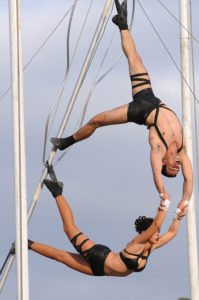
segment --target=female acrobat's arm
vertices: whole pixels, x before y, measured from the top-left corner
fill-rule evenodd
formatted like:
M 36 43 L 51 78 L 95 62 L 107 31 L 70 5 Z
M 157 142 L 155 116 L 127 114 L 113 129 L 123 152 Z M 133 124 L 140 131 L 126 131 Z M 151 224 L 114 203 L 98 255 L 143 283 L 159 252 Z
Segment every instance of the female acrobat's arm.
M 157 230 L 158 232 L 166 216 L 167 211 L 170 204 L 169 196 L 167 193 L 167 200 L 161 200 L 160 205 L 157 210 L 157 214 L 153 221 L 153 222 L 149 228 L 138 235 L 134 238 L 134 242 L 138 243 L 139 244 L 145 243 Z
M 177 213 L 177 211 L 176 209 L 176 213 L 172 223 L 170 227 L 169 228 L 168 232 L 167 232 L 160 237 L 158 243 L 153 246 L 153 250 L 159 248 L 163 246 L 173 239 L 176 235 L 178 231 L 180 225 L 180 221 L 182 218 L 182 216 Z

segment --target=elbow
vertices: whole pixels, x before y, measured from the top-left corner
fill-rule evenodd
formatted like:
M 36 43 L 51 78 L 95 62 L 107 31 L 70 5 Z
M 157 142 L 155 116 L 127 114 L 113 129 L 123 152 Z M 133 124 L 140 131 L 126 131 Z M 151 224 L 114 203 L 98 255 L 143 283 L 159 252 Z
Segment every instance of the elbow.
M 193 189 L 193 178 L 192 174 L 187 175 L 183 174 L 184 180 L 184 184 L 190 187 L 190 189 Z
M 159 232 L 161 228 L 161 224 L 159 222 L 157 225 L 157 229 Z

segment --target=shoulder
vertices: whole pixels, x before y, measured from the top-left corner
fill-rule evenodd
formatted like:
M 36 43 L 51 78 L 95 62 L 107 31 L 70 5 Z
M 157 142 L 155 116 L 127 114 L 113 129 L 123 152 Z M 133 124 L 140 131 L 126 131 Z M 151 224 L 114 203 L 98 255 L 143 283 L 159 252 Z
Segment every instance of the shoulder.
M 149 141 L 151 148 L 153 148 L 155 150 L 161 151 L 162 147 L 161 146 L 161 142 L 159 138 L 158 138 L 156 133 L 154 131 L 154 133 L 150 131 L 149 136 Z

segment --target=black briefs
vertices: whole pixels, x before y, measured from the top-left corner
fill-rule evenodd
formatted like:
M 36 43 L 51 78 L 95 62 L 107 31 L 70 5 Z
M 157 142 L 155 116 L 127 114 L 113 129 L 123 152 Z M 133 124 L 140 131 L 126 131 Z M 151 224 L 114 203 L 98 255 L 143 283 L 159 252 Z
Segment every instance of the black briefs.
M 108 255 L 111 251 L 108 247 L 100 244 L 95 244 L 95 245 L 86 251 L 86 255 L 84 257 L 89 263 L 94 274 L 94 275 L 101 276 L 106 275 L 104 272 L 104 264 L 106 259 Z
M 88 262 L 89 263 L 94 275 L 99 276 L 107 275 L 104 272 L 104 264 L 106 259 L 108 255 L 111 251 L 108 247 L 100 244 L 96 244 L 92 247 L 87 250 L 83 251 L 81 249 L 82 245 L 87 241 L 90 239 L 85 239 L 80 245 L 76 245 L 76 241 L 78 237 L 79 236 L 83 233 L 81 232 L 78 233 L 78 234 L 74 236 L 71 240 L 71 242 L 75 248 Z
M 175 114 L 175 113 L 164 104 L 154 95 L 152 90 L 151 88 L 147 88 L 147 89 L 142 90 L 135 94 L 134 96 L 134 100 L 131 102 L 129 104 L 127 115 L 128 122 L 132 122 L 136 123 L 140 125 L 146 125 L 146 120 L 147 118 L 154 109 L 156 110 L 155 118 L 154 119 L 154 123 L 150 124 L 148 127 L 149 130 L 153 125 L 159 137 L 163 143 L 166 149 L 167 150 L 168 150 L 168 146 L 157 125 L 157 121 L 159 113 L 159 109 L 162 108 L 169 110 Z M 181 146 L 177 151 L 178 153 L 182 150 L 183 146 L 183 134 L 182 136 L 182 142 Z
M 146 125 L 146 120 L 150 113 L 161 103 L 160 99 L 156 98 L 151 88 L 147 88 L 142 90 L 135 94 L 133 98 L 134 100 L 131 102 L 129 104 L 127 115 L 128 122 L 132 122 L 136 123 L 140 125 Z

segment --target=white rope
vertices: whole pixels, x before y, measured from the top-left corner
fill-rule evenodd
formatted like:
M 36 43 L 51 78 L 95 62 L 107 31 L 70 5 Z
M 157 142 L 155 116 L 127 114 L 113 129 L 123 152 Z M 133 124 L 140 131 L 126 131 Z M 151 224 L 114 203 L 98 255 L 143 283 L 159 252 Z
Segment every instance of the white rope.
M 170 11 L 169 10 L 160 0 L 156 0 L 172 17 L 176 20 L 179 25 L 180 23 L 180 26 L 184 28 L 197 43 L 199 43 L 199 40 L 195 37 L 194 36 L 191 31 L 188 30 L 180 21 L 174 14 Z
M 165 49 L 172 61 L 176 68 L 180 74 L 182 78 L 188 87 L 192 95 L 194 96 L 194 93 L 191 87 L 184 76 L 183 75 L 180 69 L 177 64 L 172 55 L 168 49 L 166 45 L 158 32 L 155 27 L 151 20 L 144 9 L 139 0 L 137 0 L 138 3 L 144 14 L 148 20 L 154 31 L 158 37 Z M 199 105 L 199 101 L 195 96 L 195 99 Z
M 109 50 L 115 34 L 116 30 L 114 30 L 114 32 L 111 38 L 108 46 L 99 68 L 96 75 L 93 83 L 90 90 L 86 101 L 84 106 L 83 111 L 80 117 L 81 120 L 79 122 L 78 120 L 79 126 L 76 126 L 77 129 L 81 127 L 83 123 L 89 102 L 93 92 L 98 83 L 99 83 L 112 71 L 119 61 L 123 53 L 123 51 L 121 51 L 121 52 L 111 67 L 98 79 L 97 79 L 100 73 L 103 66 L 104 62 Z M 132 12 L 130 24 L 129 27 L 131 32 L 132 28 L 135 10 L 135 0 L 133 0 Z M 55 162 L 54 165 L 55 167 L 57 163 L 60 162 L 63 157 L 64 157 L 71 147 L 70 147 L 63 151 L 63 152 Z M 104 34 L 108 21 L 110 18 L 111 12 L 106 23 L 103 33 Z M 101 38 L 100 41 L 102 38 L 101 36 Z
M 70 102 L 67 108 L 64 119 L 63 120 L 58 133 L 58 137 L 61 137 L 65 128 L 66 125 L 78 93 L 79 91 L 79 87 L 81 86 L 81 82 L 84 78 L 83 73 L 85 72 L 87 64 L 94 48 L 95 43 L 96 44 L 101 31 L 109 9 L 111 2 L 111 0 L 107 0 L 104 7 L 92 41 L 88 51 L 88 53 L 81 71 L 78 79 L 76 85 L 74 92 L 70 100 Z M 32 202 L 28 211 L 28 222 L 29 222 L 37 203 L 43 186 L 43 181 L 46 177 L 48 173 L 47 168 L 47 166 L 45 166 L 38 184 L 34 194 Z M 4 284 L 12 265 L 15 257 L 15 255 L 13 255 L 8 262 L 2 278 L 0 284 L 0 292 L 2 291 Z M 52 164 L 54 157 L 56 153 L 56 149 L 52 148 L 51 152 L 50 152 L 48 160 L 50 166 Z
M 103 66 L 104 62 L 109 50 L 113 40 L 116 30 L 116 28 L 113 34 L 108 47 L 102 60 L 102 62 L 96 75 L 95 79 L 91 88 L 84 107 L 83 110 L 83 112 L 80 123 L 80 127 L 82 126 L 85 116 L 85 115 L 89 101 L 94 90 L 98 83 L 99 83 L 112 71 L 119 61 L 122 56 L 123 52 L 124 51 L 121 51 L 115 62 L 113 64 L 98 80 L 98 77 L 99 75 Z M 134 17 L 135 5 L 135 0 L 133 2 L 132 10 L 132 14 L 129 29 L 131 32 Z
M 67 65 L 66 69 L 65 76 L 60 89 L 51 106 L 47 119 L 45 129 L 44 141 L 43 152 L 43 163 L 45 163 L 46 149 L 47 140 L 48 136 L 48 129 L 51 116 L 54 111 L 54 115 L 52 123 L 53 123 L 60 101 L 61 97 L 63 93 L 64 89 L 68 76 L 68 75 L 70 68 L 70 59 L 69 48 L 70 32 L 73 16 L 74 12 L 77 2 L 77 0 L 75 0 L 73 5 L 69 22 L 69 24 L 67 32 Z
M 72 5 L 71 7 L 64 15 L 54 28 L 47 38 L 44 41 L 38 49 L 28 61 L 25 65 L 23 69 L 23 71 L 24 71 L 28 68 L 31 63 L 43 48 L 46 44 L 56 31 L 59 27 L 68 14 L 72 8 Z M 11 87 L 10 85 L 0 97 L 0 101 L 5 97 L 11 88 Z
M 51 128 L 53 124 L 54 120 L 58 107 L 60 103 L 61 97 L 63 93 L 68 77 L 70 69 L 71 66 L 77 49 L 84 29 L 86 24 L 89 13 L 90 12 L 93 1 L 94 0 L 91 0 L 90 4 L 88 8 L 86 16 L 81 30 L 75 47 L 71 60 L 71 62 L 68 58 L 69 58 L 68 50 L 67 52 L 67 59 L 68 63 L 67 64 L 67 68 L 64 79 L 62 85 L 58 94 L 54 100 L 47 118 L 45 129 L 44 145 L 43 152 L 43 162 L 45 165 L 46 158 L 45 160 L 46 154 L 46 147 L 49 134 Z M 53 120 L 51 121 L 50 128 L 49 125 L 50 119 L 53 112 L 54 110 Z M 69 49 L 69 38 L 67 38 L 67 49 Z M 72 18 L 71 18 L 70 23 L 71 25 L 72 19 Z M 69 25 L 68 31 L 70 30 L 70 26 Z

